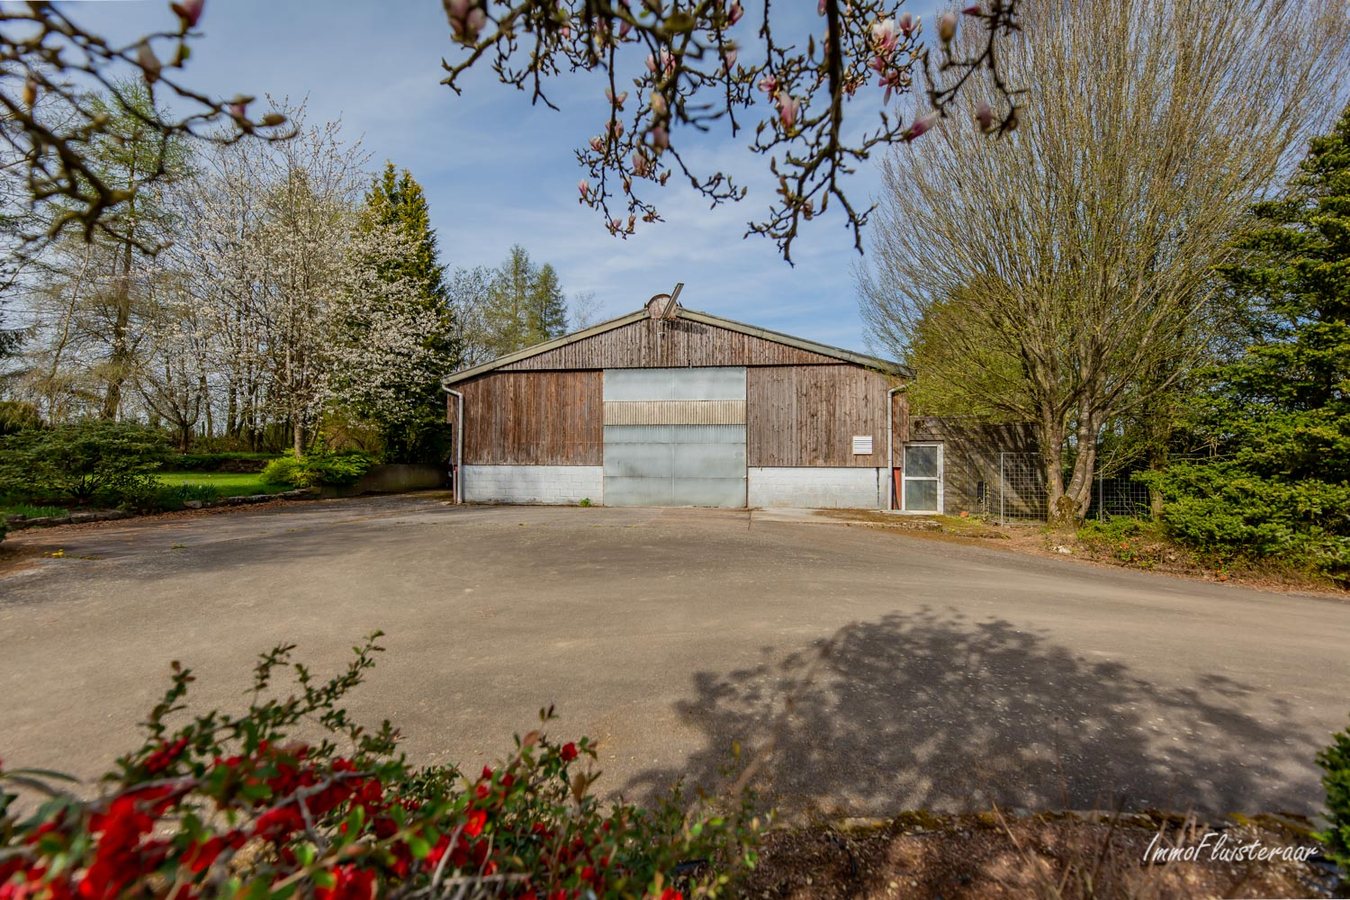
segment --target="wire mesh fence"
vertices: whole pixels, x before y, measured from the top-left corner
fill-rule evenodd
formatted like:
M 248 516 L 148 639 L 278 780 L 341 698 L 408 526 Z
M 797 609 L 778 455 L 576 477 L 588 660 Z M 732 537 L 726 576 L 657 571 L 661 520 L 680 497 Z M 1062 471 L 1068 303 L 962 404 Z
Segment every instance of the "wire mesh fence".
M 979 512 L 987 519 L 998 521 L 1000 525 L 1046 522 L 1048 515 L 1048 490 L 1040 456 L 1034 453 L 1004 452 L 999 454 L 997 477 L 990 477 L 987 487 L 981 481 Z M 1095 479 L 1086 518 L 1103 521 L 1112 517 L 1123 516 L 1147 518 L 1152 514 L 1151 498 L 1147 486 L 1134 479 L 1131 473 L 1121 473 L 1109 476 L 1100 475 Z
M 990 505 L 990 516 L 996 516 L 1001 525 L 1019 522 L 1043 522 L 1047 518 L 1048 492 L 1039 454 L 1006 452 L 999 455 L 999 475 L 994 487 L 994 496 Z
M 1110 476 L 1099 475 L 1094 486 L 1093 496 L 1087 514 L 1087 518 L 1101 521 L 1120 516 L 1145 518 L 1152 515 L 1151 497 L 1147 486 L 1134 479 L 1131 472 Z

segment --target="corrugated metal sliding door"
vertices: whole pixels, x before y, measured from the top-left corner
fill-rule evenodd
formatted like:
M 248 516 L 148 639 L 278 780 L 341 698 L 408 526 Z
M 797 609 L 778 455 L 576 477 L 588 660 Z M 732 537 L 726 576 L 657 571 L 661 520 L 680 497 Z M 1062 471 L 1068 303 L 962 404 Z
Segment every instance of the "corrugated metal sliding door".
M 746 435 L 745 422 L 746 372 L 745 367 L 604 370 L 603 393 L 604 419 L 604 503 L 608 506 L 671 506 L 744 507 L 746 503 Z

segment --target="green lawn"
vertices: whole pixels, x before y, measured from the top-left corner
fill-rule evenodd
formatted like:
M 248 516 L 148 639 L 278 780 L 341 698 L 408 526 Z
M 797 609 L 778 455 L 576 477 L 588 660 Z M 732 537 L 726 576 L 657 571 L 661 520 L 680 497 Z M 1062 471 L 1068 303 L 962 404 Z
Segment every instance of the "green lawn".
M 156 473 L 156 477 L 165 484 L 170 486 L 187 485 L 197 485 L 208 486 L 216 490 L 221 497 L 275 493 L 290 489 L 284 486 L 270 484 L 263 481 L 260 473 L 221 473 L 171 472 L 169 473 Z

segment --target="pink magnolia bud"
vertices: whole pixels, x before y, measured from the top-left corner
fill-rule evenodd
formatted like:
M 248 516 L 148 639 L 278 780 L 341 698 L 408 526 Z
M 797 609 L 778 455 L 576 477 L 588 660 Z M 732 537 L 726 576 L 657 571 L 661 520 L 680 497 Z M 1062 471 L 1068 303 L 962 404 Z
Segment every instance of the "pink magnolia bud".
M 591 189 L 591 187 L 588 181 L 583 179 L 578 182 L 578 188 L 580 195 L 583 199 L 587 197 Z
M 729 9 L 728 16 L 729 24 L 733 26 L 740 20 L 744 13 L 744 10 L 739 0 L 734 0 Z
M 655 73 L 656 69 L 656 62 L 654 57 L 652 54 L 648 54 L 645 61 L 646 66 L 650 72 Z
M 982 15 L 983 11 L 979 4 L 973 4 L 961 10 L 963 14 L 969 16 L 977 16 Z
M 992 130 L 994 119 L 994 114 L 990 104 L 986 101 L 980 101 L 976 108 L 975 119 L 980 129 L 986 132 Z
M 158 80 L 161 69 L 161 64 L 148 42 L 143 41 L 137 48 L 137 62 L 144 74 L 146 81 L 152 84 Z
M 608 132 L 616 138 L 622 136 L 624 129 L 624 125 L 617 120 L 611 120 L 608 124 Z
M 174 2 L 170 4 L 171 9 L 183 22 L 188 28 L 195 27 L 203 12 L 205 0 L 180 0 L 180 2 Z
M 736 65 L 738 57 L 738 49 L 734 46 L 730 46 L 724 54 L 724 70 L 728 73 L 732 72 Z
M 605 93 L 607 99 L 616 107 L 621 110 L 623 109 L 628 93 L 627 91 L 622 92 L 616 97 L 610 88 L 606 88 Z
M 931 114 L 915 120 L 907 130 L 902 135 L 902 139 L 908 142 L 912 141 L 928 131 L 936 124 L 940 117 L 938 113 L 929 113 Z
M 564 38 L 569 38 L 571 33 L 570 25 L 564 25 L 559 29 L 560 35 Z
M 654 92 L 651 96 L 650 105 L 653 112 L 658 118 L 663 117 L 668 113 L 668 105 L 664 95 L 658 92 Z
M 765 75 L 758 83 L 758 89 L 771 95 L 775 93 L 777 89 L 777 81 L 775 77 L 771 75 Z
M 650 144 L 659 151 L 669 148 L 669 132 L 664 124 L 657 124 L 649 131 L 648 135 Z
M 443 5 L 451 25 L 454 38 L 461 43 L 471 43 L 476 41 L 479 33 L 486 23 L 486 16 L 481 6 L 477 5 L 474 0 L 443 0 Z
M 631 167 L 634 175 L 638 177 L 645 177 L 649 175 L 651 171 L 651 161 L 639 150 L 634 150 L 631 157 Z
M 909 13 L 905 12 L 899 17 L 897 24 L 900 30 L 907 36 L 911 34 L 918 27 L 919 21 Z
M 247 116 L 247 100 L 232 103 L 229 108 L 231 114 L 235 119 L 244 120 Z
M 597 152 L 602 152 L 605 144 L 604 138 L 600 136 L 595 136 L 590 139 L 589 144 L 592 149 Z
M 957 24 L 957 18 L 954 12 L 946 12 L 939 18 L 938 31 L 939 38 L 943 44 L 949 44 L 955 36 Z
M 828 0 L 819 0 L 818 5 L 818 16 L 825 16 L 827 11 L 827 4 Z
M 779 110 L 781 123 L 785 129 L 791 129 L 796 121 L 800 106 L 800 102 L 781 90 L 776 96 L 776 100 Z
M 633 27 L 631 23 L 624 19 L 619 26 L 619 35 L 622 40 L 627 37 Z
M 890 53 L 897 46 L 896 25 L 894 20 L 889 18 L 873 23 L 871 31 L 873 43 L 879 52 L 886 54 Z
M 615 233 L 621 232 L 623 227 L 621 218 L 616 218 L 611 221 L 610 226 L 611 231 Z

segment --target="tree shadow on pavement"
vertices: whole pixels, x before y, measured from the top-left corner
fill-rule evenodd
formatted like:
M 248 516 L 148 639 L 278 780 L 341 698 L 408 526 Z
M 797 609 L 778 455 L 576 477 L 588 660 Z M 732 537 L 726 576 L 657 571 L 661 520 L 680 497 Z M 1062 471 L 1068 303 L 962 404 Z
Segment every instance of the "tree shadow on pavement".
M 633 798 L 663 791 L 680 777 L 711 792 L 726 789 L 733 742 L 740 742 L 742 765 L 777 735 L 752 783 L 764 802 L 790 814 L 881 815 L 911 809 L 957 812 L 1000 806 L 1033 809 L 1160 808 L 1216 815 L 1237 811 L 1315 811 L 1322 796 L 1313 762 L 1319 730 L 1297 722 L 1288 703 L 1221 675 L 1202 676 L 1188 686 L 1159 685 L 1121 662 L 1087 660 L 1044 636 L 999 619 L 982 621 L 926 608 L 850 626 L 834 637 L 828 657 L 815 647 L 729 674 L 697 673 L 695 697 L 677 705 L 683 721 L 703 732 L 705 749 L 692 755 L 686 770 L 654 769 L 636 775 L 622 791 Z

